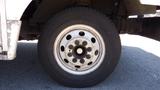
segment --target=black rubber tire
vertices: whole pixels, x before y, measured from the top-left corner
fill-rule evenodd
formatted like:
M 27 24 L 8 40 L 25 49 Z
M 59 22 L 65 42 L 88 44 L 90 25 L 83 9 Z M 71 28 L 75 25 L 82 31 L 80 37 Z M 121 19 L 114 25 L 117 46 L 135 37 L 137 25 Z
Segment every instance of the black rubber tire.
M 100 13 L 95 10 L 83 7 L 78 7 L 74 8 L 71 8 L 63 11 L 59 13 L 50 19 L 46 24 L 42 32 L 41 33 L 38 45 L 38 51 L 40 59 L 41 62 L 45 69 L 54 80 L 61 84 L 65 86 L 74 87 L 87 87 L 95 85 L 101 82 L 102 81 L 112 73 L 119 60 L 120 55 L 121 51 L 121 45 L 119 35 L 113 23 L 104 15 Z M 102 36 L 105 42 L 106 50 L 105 60 L 102 62 L 101 66 L 94 71 L 88 74 L 84 75 L 74 75 L 66 72 L 62 69 L 59 66 L 54 58 L 53 49 L 54 42 L 59 33 L 65 28 L 74 24 L 85 24 L 94 27 Z

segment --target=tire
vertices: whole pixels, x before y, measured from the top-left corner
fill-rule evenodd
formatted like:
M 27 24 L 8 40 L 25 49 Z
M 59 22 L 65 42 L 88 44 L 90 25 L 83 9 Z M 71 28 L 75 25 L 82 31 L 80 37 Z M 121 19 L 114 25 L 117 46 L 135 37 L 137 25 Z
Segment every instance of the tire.
M 88 8 L 82 7 L 75 7 L 77 8 L 73 8 L 65 10 L 59 13 L 50 19 L 46 24 L 44 28 L 41 33 L 38 45 L 38 54 L 39 52 L 40 61 L 44 67 L 45 69 L 54 80 L 61 84 L 65 86 L 72 87 L 79 87 L 79 88 L 92 86 L 97 84 L 101 82 L 112 73 L 118 63 L 121 51 L 121 45 L 119 35 L 113 23 L 104 15 L 94 10 Z M 92 50 L 91 52 L 90 50 L 91 55 L 87 54 L 90 51 L 87 51 L 89 47 L 90 45 Z M 69 42 L 69 44 L 73 44 L 76 46 L 67 46 Z M 77 45 L 75 40 L 79 40 L 79 45 L 78 43 Z M 82 41 L 85 40 L 88 44 L 85 46 L 86 43 Z M 97 49 L 97 55 L 96 53 L 95 55 L 96 51 L 95 49 Z M 72 57 L 66 56 L 70 54 L 70 55 Z M 72 34 L 68 36 L 67 34 Z M 67 55 L 68 52 L 72 52 L 68 54 Z M 88 55 L 88 60 L 87 58 L 86 60 L 87 56 Z M 79 35 L 78 37 L 78 33 L 79 31 Z M 92 38 L 90 37 L 94 37 L 94 39 Z M 64 44 L 64 46 L 62 45 L 60 44 Z M 80 66 L 75 66 L 78 65 Z

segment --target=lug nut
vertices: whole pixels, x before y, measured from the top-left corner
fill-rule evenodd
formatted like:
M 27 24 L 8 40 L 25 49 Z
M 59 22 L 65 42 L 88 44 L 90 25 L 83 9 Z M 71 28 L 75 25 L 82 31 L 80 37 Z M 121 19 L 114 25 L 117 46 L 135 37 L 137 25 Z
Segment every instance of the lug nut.
M 77 39 L 75 42 L 76 45 L 79 45 L 79 41 Z
M 85 46 L 89 43 L 85 42 L 87 41 L 83 41 L 82 45 Z
M 90 55 L 86 55 L 86 58 L 89 59 L 92 57 Z
M 85 60 L 83 59 L 81 59 L 80 62 L 82 64 L 84 64 Z
M 91 46 L 90 48 L 89 46 L 87 49 L 88 52 L 91 52 L 92 50 Z
M 71 57 L 72 57 L 72 53 L 68 53 L 68 56 Z
M 75 64 L 77 61 L 77 59 L 75 58 L 72 60 Z
M 73 49 L 73 45 L 69 45 L 69 49 Z

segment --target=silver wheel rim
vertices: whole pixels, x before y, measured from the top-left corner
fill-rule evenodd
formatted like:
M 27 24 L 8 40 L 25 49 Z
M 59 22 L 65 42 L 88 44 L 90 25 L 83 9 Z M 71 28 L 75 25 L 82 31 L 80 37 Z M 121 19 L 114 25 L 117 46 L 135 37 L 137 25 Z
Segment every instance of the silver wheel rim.
M 65 71 L 71 74 L 80 75 L 84 75 L 90 73 L 94 71 L 100 66 L 104 59 L 105 53 L 105 46 L 104 41 L 102 37 L 93 27 L 86 25 L 81 24 L 77 24 L 68 27 L 63 30 L 62 31 L 57 37 L 54 44 L 54 50 L 53 48 L 55 58 L 59 66 Z

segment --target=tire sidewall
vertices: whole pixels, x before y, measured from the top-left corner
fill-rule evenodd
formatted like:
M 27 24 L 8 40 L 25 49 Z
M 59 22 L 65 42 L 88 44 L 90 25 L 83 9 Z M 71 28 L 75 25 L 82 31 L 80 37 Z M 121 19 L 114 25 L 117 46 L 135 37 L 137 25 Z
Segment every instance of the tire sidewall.
M 43 65 L 53 78 L 57 81 L 61 83 L 63 83 L 70 86 L 78 86 L 80 85 L 85 86 L 87 82 L 88 83 L 87 86 L 93 85 L 103 80 L 112 72 L 118 61 L 117 60 L 119 59 L 120 47 L 120 42 L 118 34 L 115 27 L 110 21 L 109 19 L 108 19 L 104 16 L 100 14 L 95 11 L 89 10 L 90 12 L 89 11 L 84 9 L 82 14 L 82 9 L 78 10 L 73 10 L 66 12 L 64 13 L 66 14 L 60 14 L 49 20 L 49 21 L 44 28 L 44 29 L 40 37 L 39 44 L 39 52 L 43 52 L 44 53 L 39 53 L 40 59 Z M 69 26 L 74 25 L 76 24 L 82 24 L 90 26 L 97 30 L 100 34 L 104 40 L 106 49 L 105 56 L 103 61 L 101 65 L 94 71 L 88 74 L 84 75 L 77 75 L 71 74 L 65 71 L 60 67 L 56 61 L 53 53 L 54 49 L 53 47 L 56 38 L 60 32 Z M 69 84 L 73 83 L 72 84 L 72 85 Z

